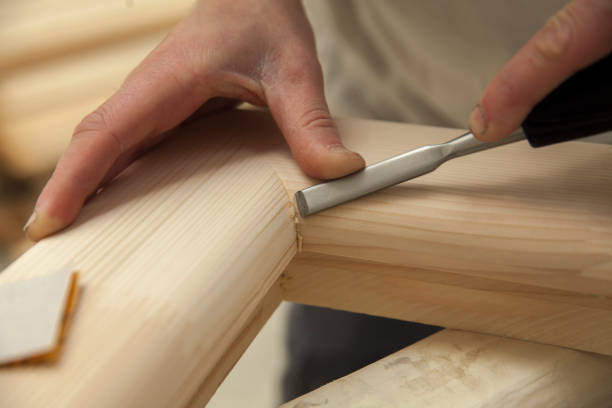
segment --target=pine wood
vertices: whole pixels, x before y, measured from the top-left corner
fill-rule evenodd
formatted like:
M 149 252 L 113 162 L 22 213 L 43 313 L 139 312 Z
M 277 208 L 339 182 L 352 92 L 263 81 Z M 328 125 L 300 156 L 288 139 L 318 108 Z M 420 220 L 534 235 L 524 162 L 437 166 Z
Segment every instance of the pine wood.
M 89 203 L 73 227 L 36 245 L 0 275 L 0 282 L 38 275 L 71 261 L 82 274 L 83 294 L 59 365 L 50 367 L 26 367 L 0 372 L 0 394 L 9 406 L 37 406 L 43 403 L 62 406 L 178 406 L 205 401 L 279 299 L 270 288 L 277 288 L 285 299 L 474 330 L 612 354 L 610 264 L 612 257 L 612 146 L 572 143 L 535 151 L 519 144 L 453 161 L 428 176 L 302 220 L 296 217 L 292 192 L 314 182 L 300 172 L 267 113 L 233 111 L 179 128 L 171 139 L 129 169 Z M 347 144 L 363 153 L 370 162 L 425 144 L 457 136 L 457 130 L 342 119 L 339 126 Z
M 612 358 L 557 347 L 537 345 L 521 341 L 451 330 L 444 330 L 345 377 L 285 404 L 281 408 L 323 407 L 330 408 L 376 407 L 380 408 L 441 407 L 469 408 L 488 407 L 508 408 L 512 407 L 541 408 L 565 406 L 570 407 L 597 408 L 608 406 L 612 395 L 610 380 L 612 373 Z
M 181 128 L 181 135 L 140 161 L 89 203 L 76 224 L 67 231 L 38 243 L 0 275 L 0 283 L 43 274 L 70 261 L 81 272 L 82 294 L 59 364 L 51 366 L 27 366 L 0 370 L 0 391 L 2 405 L 14 407 L 41 406 L 182 406 L 208 398 L 281 298 L 280 294 L 270 290 L 296 251 L 296 238 L 293 211 L 286 192 L 274 171 L 251 152 L 244 142 L 244 129 L 202 136 L 203 127 Z
M 282 291 L 277 283 L 269 291 L 265 298 L 260 302 L 260 306 L 256 309 L 249 321 L 242 331 L 233 341 L 228 349 L 208 376 L 198 389 L 188 405 L 194 408 L 199 408 L 204 407 L 214 394 L 218 386 L 229 373 L 234 366 L 279 305 L 282 299 Z M 253 378 L 252 381 L 256 382 L 258 378 Z
M 451 161 L 429 175 L 299 221 L 301 251 L 283 276 L 282 284 L 287 300 L 373 314 L 554 344 L 612 355 L 612 146 L 574 142 L 535 150 L 523 142 Z M 370 163 L 425 144 L 446 141 L 461 131 L 365 121 L 341 121 L 341 130 L 347 143 L 364 154 Z M 302 187 L 300 178 L 286 167 L 278 171 L 291 192 Z

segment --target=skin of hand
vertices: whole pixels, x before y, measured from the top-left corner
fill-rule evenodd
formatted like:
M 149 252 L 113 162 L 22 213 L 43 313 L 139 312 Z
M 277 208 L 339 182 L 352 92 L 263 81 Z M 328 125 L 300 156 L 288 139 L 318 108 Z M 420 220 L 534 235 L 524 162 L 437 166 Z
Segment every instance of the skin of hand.
M 160 141 L 166 133 L 196 112 L 220 101 L 242 100 L 258 106 L 267 105 L 286 140 L 294 157 L 304 172 L 313 177 L 326 179 L 339 177 L 361 169 L 365 164 L 361 156 L 346 149 L 341 142 L 324 97 L 322 72 L 316 55 L 313 33 L 299 0 L 201 0 L 187 18 L 177 25 L 162 43 L 151 52 L 127 78 L 120 89 L 76 127 L 70 145 L 60 159 L 53 174 L 39 196 L 33 213 L 24 229 L 29 238 L 36 241 L 64 228 L 75 219 L 87 198 L 126 167 L 141 153 Z
M 534 106 L 559 85 L 577 71 L 597 61 L 612 52 L 612 0 L 573 0 L 549 19 L 545 26 L 534 35 L 505 65 L 487 86 L 479 102 L 469 116 L 469 126 L 474 135 L 481 140 L 490 142 L 502 139 L 518 128 Z

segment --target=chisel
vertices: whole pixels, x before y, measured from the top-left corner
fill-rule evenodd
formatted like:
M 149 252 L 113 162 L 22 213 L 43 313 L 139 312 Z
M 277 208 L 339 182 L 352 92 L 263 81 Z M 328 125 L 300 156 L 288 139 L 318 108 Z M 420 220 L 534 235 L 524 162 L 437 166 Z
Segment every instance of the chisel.
M 458 157 L 526 139 L 532 147 L 539 147 L 590 136 L 612 130 L 612 53 L 594 64 L 574 74 L 534 107 L 519 129 L 501 141 L 490 143 L 480 141 L 470 132 L 445 143 L 421 147 L 368 166 L 353 174 L 334 180 L 326 182 L 298 191 L 295 196 L 300 215 L 304 217 L 388 187 L 431 172 L 448 160 Z

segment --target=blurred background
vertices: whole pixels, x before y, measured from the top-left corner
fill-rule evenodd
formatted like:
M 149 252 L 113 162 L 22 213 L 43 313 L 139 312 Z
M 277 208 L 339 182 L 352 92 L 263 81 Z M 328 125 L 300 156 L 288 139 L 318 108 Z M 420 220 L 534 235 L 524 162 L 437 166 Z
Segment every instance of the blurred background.
M 23 236 L 22 228 L 33 209 L 34 201 L 69 141 L 73 129 L 83 116 L 92 111 L 116 90 L 126 76 L 191 8 L 194 0 L 0 0 L 0 270 L 32 245 Z M 242 406 L 269 407 L 278 405 L 280 376 L 285 360 L 284 342 L 287 307 L 284 303 L 276 312 L 207 406 L 219 408 Z
M 30 246 L 23 238 L 21 227 L 28 218 L 35 198 L 70 139 L 72 130 L 82 117 L 93 110 L 117 89 L 126 75 L 167 33 L 190 9 L 192 0 L 0 0 L 0 252 L 0 264 L 5 265 Z

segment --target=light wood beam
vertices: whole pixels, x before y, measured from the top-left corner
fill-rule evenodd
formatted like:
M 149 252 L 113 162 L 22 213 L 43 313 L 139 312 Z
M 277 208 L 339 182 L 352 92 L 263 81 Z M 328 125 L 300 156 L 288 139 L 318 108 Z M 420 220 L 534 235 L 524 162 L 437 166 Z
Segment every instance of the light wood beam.
M 296 251 L 296 236 L 293 209 L 283 186 L 274 171 L 250 150 L 244 139 L 252 136 L 246 127 L 232 127 L 223 132 L 208 132 L 206 126 L 195 124 L 179 128 L 176 136 L 135 164 L 88 203 L 75 225 L 63 232 L 40 242 L 0 274 L 0 283 L 47 273 L 69 262 L 80 271 L 83 293 L 57 365 L 8 367 L 0 370 L 0 392 L 2 405 L 14 407 L 43 406 L 81 407 L 136 406 L 183 406 L 206 401 L 279 302 L 279 289 L 274 284 Z
M 84 292 L 58 365 L 17 367 L 0 371 L 0 396 L 9 406 L 103 406 L 116 405 L 177 406 L 204 402 L 278 300 L 270 291 L 286 268 L 279 284 L 285 298 L 314 304 L 466 328 L 607 353 L 611 350 L 611 314 L 612 206 L 612 147 L 574 143 L 533 151 L 523 145 L 509 146 L 450 162 L 431 175 L 302 220 L 296 217 L 291 193 L 314 182 L 299 171 L 270 117 L 266 113 L 233 111 L 178 128 L 169 140 L 132 166 L 88 204 L 73 227 L 36 245 L 0 275 L 0 283 L 45 273 L 71 261 L 81 272 Z M 348 146 L 361 151 L 371 162 L 420 145 L 448 139 L 460 131 L 356 120 L 340 120 L 340 129 Z
M 301 220 L 298 227 L 301 251 L 282 277 L 286 300 L 530 340 L 612 355 L 612 146 L 573 142 L 534 150 L 523 142 L 452 160 L 431 174 Z M 459 130 L 432 128 L 370 121 L 340 120 L 340 130 L 347 144 L 364 155 L 369 163 L 424 145 L 442 142 L 460 134 Z M 285 164 L 278 164 L 277 171 L 292 193 L 308 184 L 301 175 Z
M 443 330 L 417 343 L 349 375 L 285 404 L 280 408 L 303 408 L 308 407 L 345 408 L 376 407 L 380 408 L 441 407 L 469 408 L 488 407 L 508 408 L 512 407 L 543 408 L 566 406 L 570 407 L 597 408 L 608 406 L 612 393 L 610 378 L 612 374 L 612 357 L 605 356 L 491 336 L 451 330 Z

